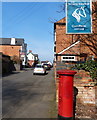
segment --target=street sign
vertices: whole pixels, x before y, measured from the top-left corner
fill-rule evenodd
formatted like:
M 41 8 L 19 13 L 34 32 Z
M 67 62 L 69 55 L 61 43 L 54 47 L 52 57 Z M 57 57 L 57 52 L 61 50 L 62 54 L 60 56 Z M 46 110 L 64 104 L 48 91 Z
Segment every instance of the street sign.
M 88 34 L 92 33 L 92 11 L 91 13 L 92 9 L 92 4 L 91 0 L 67 0 L 66 5 L 66 33 L 69 34 Z

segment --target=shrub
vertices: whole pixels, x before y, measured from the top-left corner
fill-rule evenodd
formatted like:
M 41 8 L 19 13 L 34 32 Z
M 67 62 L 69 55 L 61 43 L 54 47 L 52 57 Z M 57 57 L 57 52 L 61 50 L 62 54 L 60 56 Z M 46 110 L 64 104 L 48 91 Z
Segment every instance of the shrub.
M 11 60 L 12 60 L 14 64 L 19 64 L 20 62 L 20 60 L 18 56 L 14 55 L 15 56 L 12 56 Z
M 89 72 L 90 74 L 90 75 L 95 82 L 97 82 L 97 61 L 90 60 L 88 61 L 84 62 L 86 63 L 76 64 L 75 67 L 76 68 L 79 70 L 84 70 Z

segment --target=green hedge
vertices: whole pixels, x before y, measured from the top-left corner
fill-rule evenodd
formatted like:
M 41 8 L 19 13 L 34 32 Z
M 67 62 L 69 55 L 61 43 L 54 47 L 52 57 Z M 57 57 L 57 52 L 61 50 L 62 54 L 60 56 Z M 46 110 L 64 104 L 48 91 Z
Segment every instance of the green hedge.
M 76 68 L 79 70 L 84 70 L 89 72 L 90 74 L 90 75 L 94 81 L 95 82 L 97 82 L 97 61 L 90 60 L 88 61 L 84 62 L 86 63 L 76 64 L 75 67 Z

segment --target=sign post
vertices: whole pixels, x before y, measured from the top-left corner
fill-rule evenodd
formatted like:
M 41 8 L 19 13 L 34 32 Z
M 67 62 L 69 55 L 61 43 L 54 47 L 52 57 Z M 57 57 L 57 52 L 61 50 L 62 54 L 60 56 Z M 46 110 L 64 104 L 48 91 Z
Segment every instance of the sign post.
M 92 11 L 91 13 L 92 8 L 92 4 L 91 0 L 67 0 L 66 5 L 66 13 L 67 11 L 66 16 L 66 33 L 69 34 L 88 34 L 92 33 Z

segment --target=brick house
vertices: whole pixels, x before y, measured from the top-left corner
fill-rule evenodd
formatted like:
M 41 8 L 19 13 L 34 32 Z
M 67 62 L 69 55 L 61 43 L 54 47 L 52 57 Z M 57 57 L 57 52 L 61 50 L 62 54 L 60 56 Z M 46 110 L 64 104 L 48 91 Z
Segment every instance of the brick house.
M 29 67 L 35 66 L 35 64 L 37 64 L 39 59 L 38 58 L 38 54 L 33 54 L 31 50 L 29 50 L 29 52 L 27 54 L 27 63 Z
M 91 41 L 89 44 L 89 39 L 87 40 L 87 44 L 84 44 L 78 37 L 80 36 L 76 34 L 66 34 L 66 18 L 64 18 L 58 21 L 59 22 L 54 23 L 54 63 L 55 61 L 54 67 L 56 84 L 57 94 L 57 100 L 58 98 L 58 94 L 59 90 L 58 88 L 60 81 L 59 83 L 59 79 L 56 73 L 57 70 L 62 69 L 70 69 L 69 67 L 65 66 L 65 63 L 68 63 L 69 65 L 73 63 L 75 63 L 79 61 L 85 61 L 89 59 L 93 59 L 92 60 L 96 58 L 96 55 L 92 52 L 94 51 L 90 50 L 88 45 L 90 44 L 91 47 Z M 75 115 L 79 118 L 83 117 L 81 118 L 87 117 L 92 118 L 92 119 L 96 117 L 96 119 L 95 120 L 97 119 L 97 86 L 95 86 L 95 83 L 94 83 L 89 75 L 89 73 L 84 71 L 85 70 L 78 70 L 76 76 L 75 74 L 74 85 L 78 90 L 78 94 L 76 97 L 77 101 L 76 106 L 77 106 L 76 111 L 77 115 Z M 97 49 L 97 29 L 97 25 L 96 28 L 94 23 L 92 27 L 94 32 L 95 33 L 96 33 L 94 36 L 95 38 L 93 44 L 95 44 Z M 82 35 L 84 37 L 85 35 L 86 34 Z M 83 111 L 87 111 L 86 113 Z M 91 40 L 91 37 L 90 38 Z M 58 100 L 57 101 L 58 103 Z M 83 116 L 84 115 L 86 116 Z
M 26 58 L 27 48 L 27 44 L 24 43 L 24 39 L 18 38 L 0 38 L 0 52 L 4 53 L 3 54 L 11 56 L 11 57 L 16 56 L 20 59 L 22 60 L 22 65 L 25 65 L 26 63 Z
M 95 57 L 94 53 L 90 50 L 88 46 L 87 46 L 79 40 L 78 39 L 78 35 L 70 34 L 66 34 L 66 18 L 64 18 L 60 20 L 59 21 L 54 23 L 54 61 L 63 61 L 67 62 L 67 61 L 71 62 L 70 61 L 74 62 L 81 61 L 85 61 L 87 59 L 94 59 Z

